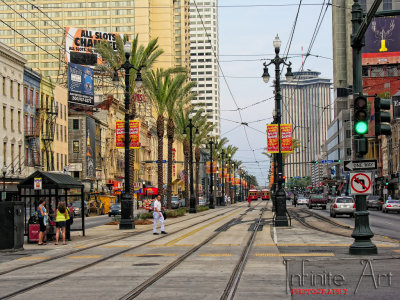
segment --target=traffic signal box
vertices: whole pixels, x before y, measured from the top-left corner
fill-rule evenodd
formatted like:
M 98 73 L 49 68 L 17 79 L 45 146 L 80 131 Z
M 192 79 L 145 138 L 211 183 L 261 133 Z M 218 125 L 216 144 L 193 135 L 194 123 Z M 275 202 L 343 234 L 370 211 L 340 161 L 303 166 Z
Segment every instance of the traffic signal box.
M 367 138 L 363 135 L 368 133 L 368 124 L 369 120 L 368 111 L 368 102 L 365 96 L 361 94 L 357 96 L 354 100 L 354 130 L 356 135 L 354 140 L 355 144 L 355 151 L 358 157 L 367 154 L 368 150 L 368 143 Z
M 374 101 L 375 113 L 375 136 L 386 135 L 391 135 L 391 125 L 390 127 L 391 117 L 390 110 L 391 104 L 391 100 L 389 99 L 382 99 L 379 97 L 375 97 Z M 385 123 L 387 124 L 382 124 Z

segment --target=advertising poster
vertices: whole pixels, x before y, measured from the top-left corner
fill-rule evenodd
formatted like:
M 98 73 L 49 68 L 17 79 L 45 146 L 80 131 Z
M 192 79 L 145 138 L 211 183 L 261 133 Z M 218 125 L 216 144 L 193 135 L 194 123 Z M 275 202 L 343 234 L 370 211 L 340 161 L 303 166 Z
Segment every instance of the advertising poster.
M 95 125 L 95 120 L 91 118 L 87 117 L 86 120 L 86 142 L 87 140 L 86 147 L 86 152 L 87 172 L 87 176 L 90 177 L 95 178 Z
M 113 33 L 82 29 L 78 28 L 67 27 L 65 28 L 66 36 L 65 34 L 66 48 L 66 61 L 67 63 L 71 62 L 76 63 L 83 65 L 91 65 L 102 64 L 102 60 L 100 55 L 96 54 L 94 50 L 94 46 L 101 41 L 106 41 L 111 44 L 112 49 L 117 50 L 117 43 L 116 45 L 117 34 Z
M 293 151 L 293 147 L 292 128 L 292 124 L 282 124 L 280 125 L 281 137 L 281 152 L 284 153 L 292 153 Z
M 213 172 L 214 174 L 217 173 L 217 163 L 218 162 L 214 161 L 213 162 L 212 174 Z
M 383 17 L 374 18 L 368 28 L 365 34 L 365 45 L 362 49 L 362 57 L 365 58 L 379 57 L 392 56 L 396 56 L 400 55 L 400 16 L 389 16 Z
M 139 137 L 140 122 L 137 120 L 130 120 L 130 149 L 135 149 L 140 147 L 140 135 Z M 121 120 L 117 120 L 119 121 L 116 121 L 116 148 L 125 148 L 125 142 L 124 144 L 125 134 L 125 121 Z
M 278 128 L 278 124 L 271 124 L 267 125 L 267 152 L 270 153 L 279 153 L 279 145 Z
M 94 105 L 94 96 L 93 71 L 91 68 L 71 63 L 68 63 L 68 102 L 86 105 Z
M 42 178 L 34 178 L 34 190 L 42 190 Z
M 207 161 L 206 164 L 206 173 L 209 174 L 211 173 L 211 165 L 210 161 Z

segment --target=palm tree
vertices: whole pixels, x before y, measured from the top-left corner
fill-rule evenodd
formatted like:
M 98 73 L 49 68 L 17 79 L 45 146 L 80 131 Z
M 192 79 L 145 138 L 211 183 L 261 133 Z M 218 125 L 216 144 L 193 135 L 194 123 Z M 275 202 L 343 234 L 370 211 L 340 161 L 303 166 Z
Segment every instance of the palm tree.
M 215 161 L 217 161 L 220 166 L 220 163 L 218 162 L 219 158 L 219 154 L 221 153 L 222 149 L 224 149 L 225 145 L 229 142 L 227 138 L 225 137 L 221 139 L 220 140 L 217 136 L 217 141 L 215 144 L 213 155 Z M 217 184 L 218 175 L 216 174 L 214 174 L 214 183 L 215 185 L 213 189 L 215 191 L 214 196 L 214 203 L 218 203 L 216 201 L 216 193 L 218 185 Z
M 144 72 L 151 68 L 154 63 L 163 52 L 163 50 L 159 49 L 158 42 L 158 38 L 150 40 L 146 46 L 142 45 L 139 45 L 138 35 L 136 35 L 132 42 L 132 51 L 130 57 L 130 63 L 135 67 L 130 70 L 130 101 L 129 105 L 130 109 L 130 119 L 136 119 L 136 104 L 133 97 L 135 89 L 135 81 L 137 74 L 136 70 L 140 69 Z M 117 51 L 115 51 L 108 42 L 103 41 L 95 45 L 95 49 L 101 56 L 104 63 L 98 66 L 97 68 L 106 73 L 113 74 L 115 70 L 119 69 L 126 59 L 124 51 L 124 43 L 128 42 L 128 38 L 125 34 L 122 40 L 118 34 L 116 39 Z M 134 171 L 135 151 L 129 150 L 130 165 L 129 168 L 131 173 L 130 180 L 130 193 L 133 194 L 134 190 L 134 179 L 135 181 Z
M 196 84 L 195 82 L 187 81 L 187 74 L 178 74 L 172 79 L 170 89 L 171 90 L 170 97 L 167 104 L 167 114 L 168 118 L 167 122 L 168 156 L 167 163 L 168 161 L 167 170 L 167 208 L 171 210 L 172 183 L 172 167 L 173 163 L 172 158 L 172 152 L 174 139 L 175 125 L 175 121 L 174 121 L 176 112 L 178 111 L 180 107 L 187 107 L 189 102 L 197 95 L 191 90 Z
M 227 156 L 228 157 L 229 157 L 232 163 L 232 161 L 233 157 L 236 152 L 238 149 L 237 147 L 230 145 L 229 145 L 225 148 L 225 152 Z M 228 193 L 231 197 L 231 190 L 230 192 L 229 187 L 228 183 L 225 187 L 225 191 L 226 190 L 228 189 Z M 228 168 L 229 175 L 230 177 L 231 169 L 231 165 L 229 165 Z M 228 179 L 231 180 L 231 178 Z
M 174 76 L 171 75 L 184 72 L 184 69 L 180 68 L 170 68 L 165 70 L 163 69 L 152 70 L 144 73 L 143 80 L 146 95 L 152 103 L 157 115 L 157 121 L 156 125 L 157 129 L 158 145 L 158 193 L 162 196 L 164 195 L 163 186 L 163 140 L 165 132 L 165 114 L 166 114 L 171 101 L 175 100 L 174 98 L 179 90 L 177 87 L 182 85 L 177 82 L 184 82 L 186 78 L 184 75 L 183 80 L 181 74 Z

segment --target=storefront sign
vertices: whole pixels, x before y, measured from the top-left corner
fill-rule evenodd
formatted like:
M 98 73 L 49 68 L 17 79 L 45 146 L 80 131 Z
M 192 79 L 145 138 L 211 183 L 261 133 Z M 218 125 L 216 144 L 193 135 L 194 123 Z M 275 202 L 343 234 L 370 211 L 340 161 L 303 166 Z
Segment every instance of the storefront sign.
M 293 148 L 292 129 L 292 124 L 282 124 L 280 125 L 281 139 L 281 152 L 284 153 L 291 153 L 293 152 Z
M 267 126 L 267 152 L 270 153 L 279 153 L 279 142 L 278 129 L 278 125 L 276 124 L 270 124 L 268 125 Z

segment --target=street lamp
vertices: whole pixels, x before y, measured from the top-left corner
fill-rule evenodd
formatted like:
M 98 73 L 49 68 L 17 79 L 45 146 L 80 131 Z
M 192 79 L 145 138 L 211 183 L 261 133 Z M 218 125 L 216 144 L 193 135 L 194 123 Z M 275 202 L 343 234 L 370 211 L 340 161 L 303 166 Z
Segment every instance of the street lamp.
M 279 57 L 281 42 L 277 34 L 273 42 L 273 45 L 275 49 L 275 57 L 268 64 L 264 62 L 264 66 L 263 73 L 262 77 L 265 83 L 268 83 L 270 76 L 268 72 L 268 66 L 274 63 L 275 67 L 275 101 L 276 123 L 278 124 L 279 142 L 279 152 L 274 155 L 274 160 L 277 164 L 277 176 L 273 179 L 278 185 L 278 189 L 276 193 L 274 193 L 274 199 L 276 204 L 275 211 L 276 212 L 275 219 L 275 226 L 288 226 L 288 220 L 286 214 L 286 195 L 284 190 L 282 186 L 283 180 L 283 163 L 281 149 L 280 124 L 281 124 L 281 99 L 280 76 L 280 65 L 282 64 L 287 66 L 286 80 L 290 83 L 293 79 L 293 75 L 291 67 L 291 63 L 286 63 L 284 59 Z
M 214 177 L 213 170 L 213 150 L 212 148 L 214 143 L 213 138 L 214 137 L 210 137 L 209 143 L 210 155 L 210 190 L 209 207 L 210 209 L 214 209 L 215 208 L 214 201 L 213 182 L 213 175 Z
M 134 219 L 133 214 L 133 200 L 130 194 L 130 158 L 129 154 L 130 148 L 129 122 L 130 116 L 130 97 L 129 93 L 130 89 L 130 72 L 132 69 L 136 71 L 136 75 L 135 86 L 140 88 L 142 84 L 142 80 L 140 72 L 142 67 L 136 68 L 129 61 L 130 56 L 132 49 L 132 45 L 127 41 L 124 46 L 125 57 L 125 61 L 120 68 L 115 70 L 113 78 L 113 83 L 119 83 L 119 80 L 117 71 L 123 69 L 125 73 L 125 94 L 124 92 L 125 110 L 124 139 L 125 147 L 125 168 L 124 172 L 125 182 L 124 193 L 122 197 L 121 206 L 121 217 L 119 229 L 134 229 L 135 227 Z
M 6 198 L 5 195 L 6 191 L 5 193 L 5 178 L 7 171 L 7 167 L 4 165 L 2 169 L 3 177 L 3 193 L 1 199 L 2 200 Z
M 195 213 L 197 212 L 196 207 L 196 201 L 194 193 L 193 164 L 193 137 L 192 132 L 193 128 L 197 128 L 195 134 L 198 135 L 199 131 L 197 127 L 192 123 L 192 118 L 193 117 L 189 116 L 189 123 L 186 128 L 189 128 L 189 132 L 190 152 L 189 160 L 190 168 L 190 206 L 189 213 Z M 186 133 L 186 129 L 185 127 L 185 132 L 183 133 Z

